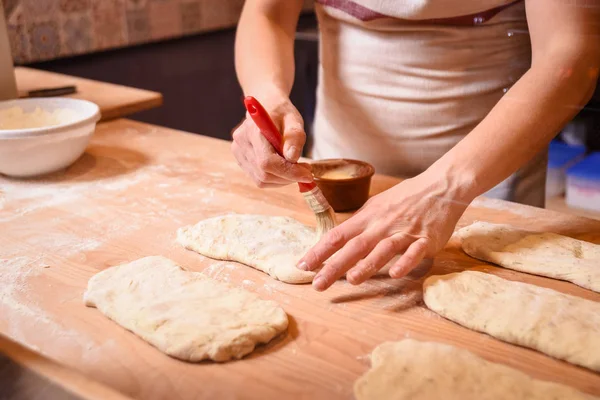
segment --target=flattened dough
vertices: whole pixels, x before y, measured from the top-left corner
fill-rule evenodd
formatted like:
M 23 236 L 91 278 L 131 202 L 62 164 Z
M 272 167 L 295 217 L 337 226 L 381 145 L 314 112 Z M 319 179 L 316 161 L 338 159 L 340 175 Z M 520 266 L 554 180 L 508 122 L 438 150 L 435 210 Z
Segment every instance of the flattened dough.
M 531 348 L 560 359 L 600 372 L 600 303 L 560 293 L 556 291 L 524 283 L 506 280 L 493 275 L 474 271 L 467 271 L 440 276 L 431 276 L 424 281 L 424 300 L 428 308 L 441 315 L 468 328 L 488 334 L 504 341 Z
M 596 292 L 600 292 L 600 245 L 595 244 L 552 233 L 539 233 L 522 230 L 506 225 L 477 222 L 458 231 L 458 235 L 462 240 L 462 248 L 466 253 L 475 258 L 494 263 L 506 268 L 524 272 L 567 281 Z
M 534 379 L 519 371 L 500 364 L 490 362 L 466 350 L 443 344 L 432 342 L 421 342 L 409 339 L 398 342 L 383 343 L 374 350 L 371 356 L 372 368 L 355 382 L 354 391 L 357 400 L 455 400 L 475 399 L 484 400 L 592 400 L 596 398 L 560 384 Z
M 179 229 L 177 239 L 180 244 L 189 249 L 211 258 L 239 262 L 264 272 L 281 281 L 295 284 L 312 282 L 315 272 L 307 272 L 296 268 L 296 263 L 316 242 L 317 238 L 314 230 L 291 218 L 259 215 L 250 215 L 230 214 L 201 221 L 195 225 Z
M 256 344 L 268 342 L 277 335 L 287 329 L 288 321 L 286 313 L 275 302 L 262 300 L 252 293 L 213 280 L 201 273 L 186 271 L 165 257 L 153 256 L 140 259 L 130 263 L 109 268 L 93 276 L 89 281 L 84 297 L 85 305 L 97 308 L 108 317 L 153 345 L 163 352 L 178 359 L 195 362 L 208 359 L 220 362 L 240 358 L 254 350 Z

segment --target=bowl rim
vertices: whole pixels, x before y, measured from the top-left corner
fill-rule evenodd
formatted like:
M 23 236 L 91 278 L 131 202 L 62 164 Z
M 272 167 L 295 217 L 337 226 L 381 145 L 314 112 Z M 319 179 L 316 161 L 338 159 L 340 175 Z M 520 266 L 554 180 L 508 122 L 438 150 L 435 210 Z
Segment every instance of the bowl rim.
M 74 99 L 66 97 L 45 97 L 43 98 L 17 99 L 4 101 L 0 101 L 0 106 L 5 105 L 12 106 L 18 106 L 23 103 L 37 103 L 44 100 L 55 100 L 84 104 L 91 107 L 93 111 L 85 118 L 56 125 L 44 127 L 20 129 L 0 130 L 0 139 L 14 139 L 35 137 L 60 133 L 92 123 L 97 123 L 101 117 L 100 109 L 98 105 L 90 101 L 81 99 Z M 44 108 L 40 104 L 39 108 Z
M 315 160 L 309 163 L 312 165 L 326 162 L 339 161 L 343 161 L 348 162 L 353 164 L 357 164 L 367 168 L 368 172 L 359 176 L 343 179 L 322 178 L 313 174 L 315 182 L 334 183 L 342 183 L 346 184 L 355 183 L 360 180 L 363 180 L 367 178 L 371 178 L 375 173 L 375 168 L 370 163 L 363 161 L 354 159 L 344 158 L 333 158 L 329 159 L 325 159 Z

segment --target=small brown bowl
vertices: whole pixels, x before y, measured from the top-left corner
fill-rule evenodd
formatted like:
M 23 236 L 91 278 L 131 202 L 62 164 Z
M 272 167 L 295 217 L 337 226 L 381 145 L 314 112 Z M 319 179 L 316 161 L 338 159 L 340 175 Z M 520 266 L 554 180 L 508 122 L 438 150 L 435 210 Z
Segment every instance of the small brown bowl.
M 368 200 L 370 187 L 371 178 L 374 174 L 375 170 L 373 166 L 365 162 L 351 159 L 327 159 L 311 162 L 312 171 L 315 178 L 315 182 L 321 190 L 331 206 L 337 212 L 349 211 L 358 209 Z

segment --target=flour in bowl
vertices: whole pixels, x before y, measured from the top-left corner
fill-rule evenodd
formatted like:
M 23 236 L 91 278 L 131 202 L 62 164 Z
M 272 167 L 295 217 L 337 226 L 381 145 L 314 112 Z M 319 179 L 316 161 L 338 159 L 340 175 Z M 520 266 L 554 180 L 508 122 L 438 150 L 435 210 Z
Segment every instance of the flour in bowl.
M 0 130 L 28 129 L 46 127 L 59 125 L 72 122 L 80 118 L 78 113 L 70 109 L 56 109 L 52 111 L 48 111 L 38 107 L 32 112 L 27 112 L 20 107 L 12 107 L 6 109 L 0 110 Z

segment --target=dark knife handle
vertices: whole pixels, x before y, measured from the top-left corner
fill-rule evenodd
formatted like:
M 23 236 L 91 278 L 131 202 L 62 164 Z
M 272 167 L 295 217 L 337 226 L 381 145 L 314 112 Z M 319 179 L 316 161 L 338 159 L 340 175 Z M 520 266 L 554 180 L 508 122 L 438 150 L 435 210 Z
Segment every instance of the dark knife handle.
M 71 86 L 58 87 L 54 88 L 48 88 L 29 91 L 24 97 L 29 97 L 27 98 L 36 97 L 51 97 L 62 96 L 72 94 L 77 92 L 76 86 L 71 85 Z

